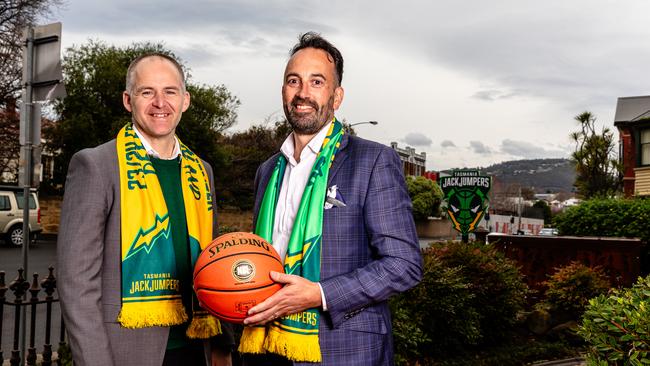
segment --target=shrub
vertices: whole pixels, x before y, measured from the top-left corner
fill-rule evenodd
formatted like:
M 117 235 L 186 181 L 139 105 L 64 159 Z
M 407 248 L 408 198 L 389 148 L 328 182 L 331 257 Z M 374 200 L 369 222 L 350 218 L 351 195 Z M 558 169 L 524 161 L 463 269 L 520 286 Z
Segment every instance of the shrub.
M 407 176 L 406 181 L 409 194 L 413 204 L 413 213 L 414 219 L 419 221 L 426 220 L 430 216 L 439 216 L 440 212 L 440 206 L 443 194 L 437 183 L 429 179 L 422 176 L 415 177 L 411 176 Z
M 636 237 L 648 242 L 650 238 L 650 225 L 639 225 L 639 223 L 650 221 L 650 200 L 646 199 L 593 199 L 584 201 L 579 205 L 571 207 L 554 218 L 554 224 L 562 235 L 593 236 L 632 237 Z
M 465 244 L 449 242 L 443 245 L 438 245 L 424 251 L 424 263 L 423 280 L 418 286 L 392 299 L 391 304 L 393 319 L 396 354 L 396 360 L 400 365 L 412 360 L 440 359 L 459 353 L 466 353 L 469 347 L 477 349 L 483 346 L 496 344 L 510 334 L 516 322 L 516 317 L 526 301 L 527 289 L 514 263 L 506 258 L 490 246 L 477 243 Z
M 471 304 L 473 296 L 468 286 L 460 275 L 458 268 L 449 268 L 437 257 L 428 252 L 424 255 L 423 278 L 419 285 L 404 293 L 392 298 L 390 302 L 393 321 L 393 334 L 395 345 L 396 363 L 403 364 L 426 357 L 435 357 L 461 349 L 466 344 L 476 344 L 480 336 L 478 314 Z
M 582 319 L 578 332 L 589 344 L 587 359 L 589 365 L 640 365 L 649 363 L 650 351 L 650 314 L 648 302 L 650 298 L 650 277 L 640 278 L 632 288 L 613 290 L 609 296 L 603 295 L 590 300 Z
M 546 286 L 545 297 L 545 303 L 549 305 L 552 310 L 564 312 L 569 315 L 572 319 L 578 319 L 583 312 L 585 307 L 590 299 L 607 292 L 610 287 L 607 277 L 600 267 L 591 268 L 584 265 L 579 262 L 575 261 L 566 266 L 555 269 L 557 271 L 543 284 Z
M 237 227 L 235 226 L 221 225 L 220 224 L 218 232 L 218 236 L 232 232 L 242 231 Z
M 431 248 L 432 253 L 440 258 L 448 267 L 459 267 L 459 274 L 468 285 L 472 294 L 474 295 L 470 305 L 479 313 L 480 331 L 483 343 L 490 344 L 495 344 L 508 335 L 516 322 L 516 315 L 525 306 L 528 289 L 514 261 L 508 259 L 491 245 L 485 245 L 479 242 L 467 244 L 449 242 L 444 245 L 438 245 Z

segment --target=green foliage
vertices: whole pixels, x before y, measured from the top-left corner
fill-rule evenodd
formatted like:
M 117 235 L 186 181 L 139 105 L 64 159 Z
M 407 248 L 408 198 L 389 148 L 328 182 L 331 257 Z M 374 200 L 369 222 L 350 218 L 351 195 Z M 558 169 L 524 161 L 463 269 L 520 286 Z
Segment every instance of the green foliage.
M 406 360 L 414 360 L 444 355 L 459 350 L 464 346 L 477 344 L 481 336 L 478 309 L 472 306 L 473 295 L 470 286 L 460 274 L 461 269 L 450 267 L 430 251 L 424 254 L 423 278 L 419 285 L 408 291 L 393 298 L 390 303 L 393 316 L 393 333 L 396 351 L 396 361 L 401 364 L 407 364 Z
M 552 218 L 552 213 L 551 209 L 545 200 L 539 200 L 534 203 L 532 207 L 541 211 L 543 215 L 544 223 L 546 225 L 551 224 Z
M 650 221 L 650 200 L 642 199 L 593 199 L 584 201 L 579 205 L 571 207 L 554 217 L 554 225 L 562 235 L 591 236 L 632 237 L 640 238 L 647 243 L 650 239 L 650 226 L 641 224 Z
M 472 244 L 450 243 L 433 247 L 431 250 L 442 259 L 445 264 L 451 267 L 457 267 L 461 269 L 460 274 L 469 285 L 474 297 L 471 305 L 480 312 L 480 330 L 485 343 L 497 342 L 507 336 L 515 323 L 516 314 L 523 309 L 528 292 L 528 288 L 514 261 L 508 259 L 494 247 L 477 242 Z
M 510 335 L 516 322 L 516 315 L 523 307 L 526 298 L 527 288 L 513 262 L 507 259 L 493 248 L 479 243 L 463 244 L 450 242 L 443 245 L 434 246 L 424 252 L 424 272 L 422 282 L 414 288 L 392 299 L 391 306 L 393 313 L 394 334 L 397 359 L 402 365 L 408 361 L 427 359 L 440 359 L 472 349 L 479 349 L 499 343 Z
M 258 167 L 280 149 L 282 143 L 292 130 L 286 120 L 282 119 L 271 124 L 268 120 L 265 124 L 253 126 L 245 131 L 223 136 L 219 141 L 225 155 L 224 166 L 217 181 L 217 190 L 220 194 L 217 198 L 222 205 L 237 207 L 244 210 L 252 209 L 254 202 L 254 178 Z
M 543 284 L 546 286 L 545 297 L 545 303 L 550 305 L 551 309 L 563 312 L 567 314 L 573 319 L 577 319 L 583 312 L 585 307 L 588 303 L 589 299 L 605 293 L 609 290 L 610 285 L 606 275 L 600 267 L 590 268 L 576 261 L 569 264 L 563 267 L 557 268 L 555 273 Z
M 73 364 L 72 355 L 70 347 L 67 343 L 59 346 L 57 350 L 58 360 L 58 365 L 67 366 L 72 366 Z
M 218 232 L 218 236 L 233 232 L 241 231 L 238 227 L 234 226 L 223 225 L 219 225 Z
M 163 45 L 150 43 L 137 43 L 121 48 L 94 41 L 91 41 L 83 45 L 67 49 L 63 61 L 63 71 L 67 94 L 66 98 L 55 101 L 54 106 L 59 118 L 52 128 L 44 130 L 50 150 L 58 152 L 54 165 L 55 169 L 53 185 L 62 185 L 65 179 L 68 163 L 73 154 L 84 148 L 97 146 L 114 138 L 121 127 L 131 120 L 130 113 L 124 108 L 122 94 L 125 88 L 126 71 L 131 61 L 142 54 L 154 52 L 166 54 L 179 59 L 169 50 L 165 49 Z M 217 172 L 223 158 L 218 148 L 217 141 L 221 132 L 236 122 L 236 111 L 239 101 L 223 86 L 194 85 L 187 81 L 187 89 L 191 95 L 191 106 L 183 115 L 177 131 L 179 138 L 197 154 L 212 164 Z
M 430 216 L 439 216 L 440 212 L 440 205 L 442 198 L 442 191 L 436 182 L 421 176 L 415 177 L 411 176 L 407 176 L 406 179 L 409 195 L 413 204 L 413 215 L 415 220 L 425 220 Z
M 607 128 L 603 128 L 601 132 L 597 133 L 595 127 L 596 118 L 589 112 L 584 112 L 574 118 L 581 125 L 581 130 L 570 134 L 576 145 L 572 158 L 576 165 L 576 186 L 580 195 L 585 198 L 613 196 L 620 188 L 620 181 L 618 176 L 621 169 L 621 165 L 615 155 L 616 142 L 613 133 Z
M 648 301 L 650 300 L 650 277 L 640 278 L 632 288 L 613 290 L 610 295 L 603 295 L 590 300 L 583 317 L 578 332 L 589 344 L 587 359 L 589 365 L 645 365 L 650 364 L 650 314 Z

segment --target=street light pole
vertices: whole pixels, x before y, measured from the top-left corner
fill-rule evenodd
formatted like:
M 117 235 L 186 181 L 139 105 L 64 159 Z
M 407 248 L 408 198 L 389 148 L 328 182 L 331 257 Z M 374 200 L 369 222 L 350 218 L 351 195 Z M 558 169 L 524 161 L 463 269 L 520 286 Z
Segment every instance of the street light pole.
M 349 125 L 351 127 L 356 125 L 365 124 L 369 124 L 376 125 L 380 122 L 376 121 L 372 120 L 373 121 L 367 121 L 354 123 Z

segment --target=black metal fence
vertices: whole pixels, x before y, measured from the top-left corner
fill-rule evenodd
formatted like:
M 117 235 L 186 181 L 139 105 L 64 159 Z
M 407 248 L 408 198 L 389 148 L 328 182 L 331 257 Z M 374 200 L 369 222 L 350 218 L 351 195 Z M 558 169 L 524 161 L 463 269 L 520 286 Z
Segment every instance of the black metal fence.
M 0 366 L 5 362 L 5 356 L 2 344 L 3 327 L 8 327 L 12 324 L 5 324 L 4 320 L 11 319 L 11 312 L 13 312 L 13 343 L 9 360 L 11 366 L 26 365 L 37 365 L 37 350 L 35 342 L 37 333 L 44 332 L 44 343 L 40 352 L 42 356 L 38 364 L 45 366 L 55 364 L 62 366 L 64 361 L 62 355 L 66 353 L 67 348 L 63 318 L 53 319 L 52 305 L 60 300 L 54 297 L 56 286 L 56 280 L 53 267 L 49 267 L 49 273 L 46 278 L 39 282 L 38 274 L 34 272 L 31 284 L 24 276 L 24 269 L 18 269 L 18 276 L 7 286 L 4 271 L 0 271 Z M 57 357 L 53 357 L 53 348 L 51 342 L 52 336 L 51 332 L 53 321 L 60 321 L 60 331 L 58 337 Z M 23 330 L 28 338 L 28 342 L 25 346 L 25 355 L 21 355 L 21 330 L 22 326 L 21 315 L 23 311 L 28 319 L 28 328 Z M 45 306 L 45 323 L 37 322 L 37 310 L 38 306 Z

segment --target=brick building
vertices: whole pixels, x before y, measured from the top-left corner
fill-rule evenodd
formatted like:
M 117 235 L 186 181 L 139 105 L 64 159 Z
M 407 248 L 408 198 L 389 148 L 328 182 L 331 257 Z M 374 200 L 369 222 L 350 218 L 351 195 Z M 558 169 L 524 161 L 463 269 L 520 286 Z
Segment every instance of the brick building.
M 391 142 L 391 146 L 398 154 L 403 164 L 403 172 L 405 176 L 411 175 L 412 176 L 423 176 L 426 170 L 425 166 L 426 160 L 426 152 L 416 153 L 414 148 L 407 146 L 405 148 L 401 148 L 397 146 L 397 142 Z

